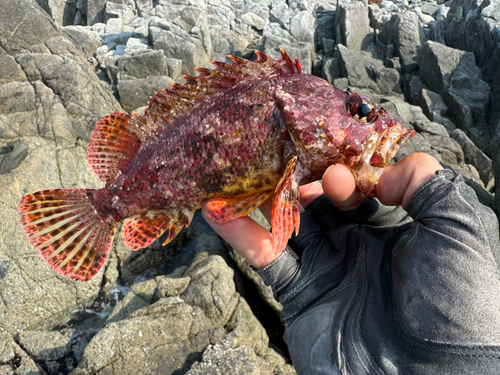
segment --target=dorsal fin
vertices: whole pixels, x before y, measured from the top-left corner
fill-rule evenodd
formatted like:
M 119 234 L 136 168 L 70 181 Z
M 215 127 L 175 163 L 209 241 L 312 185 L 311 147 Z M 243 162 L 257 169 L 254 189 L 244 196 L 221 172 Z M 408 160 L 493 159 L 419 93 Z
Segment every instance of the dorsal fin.
M 90 167 L 100 180 L 108 184 L 116 179 L 126 168 L 137 152 L 143 142 L 154 137 L 174 119 L 204 100 L 208 96 L 232 88 L 239 81 L 277 74 L 299 74 L 303 71 L 298 60 L 293 61 L 282 48 L 279 60 L 270 59 L 265 53 L 256 50 L 257 60 L 251 61 L 239 57 L 229 56 L 233 63 L 216 62 L 212 60 L 215 69 L 195 68 L 199 73 L 197 77 L 185 75 L 186 84 L 173 83 L 171 89 L 165 89 L 160 93 L 155 93 L 155 97 L 151 97 L 146 110 L 144 116 L 132 115 L 116 112 L 102 118 L 97 124 L 92 136 L 87 152 L 87 160 Z
M 129 128 L 131 119 L 138 116 L 131 116 L 126 113 L 115 112 L 102 118 L 97 124 L 90 138 L 93 140 L 88 144 L 87 155 L 87 161 L 90 168 L 102 182 L 109 183 L 115 180 L 127 167 L 141 145 L 141 141 L 135 132 Z
M 171 121 L 190 108 L 201 102 L 209 95 L 232 88 L 238 81 L 277 74 L 300 74 L 302 71 L 300 62 L 296 59 L 293 61 L 282 48 L 279 60 L 270 59 L 265 53 L 256 50 L 257 59 L 252 61 L 229 55 L 232 63 L 211 61 L 215 68 L 211 69 L 203 68 L 195 68 L 199 73 L 197 77 L 185 75 L 186 83 L 182 84 L 173 83 L 171 89 L 165 89 L 160 93 L 155 93 L 156 97 L 151 97 L 144 115 L 143 123 L 147 123 L 154 127 L 158 118 L 162 118 L 163 126 Z

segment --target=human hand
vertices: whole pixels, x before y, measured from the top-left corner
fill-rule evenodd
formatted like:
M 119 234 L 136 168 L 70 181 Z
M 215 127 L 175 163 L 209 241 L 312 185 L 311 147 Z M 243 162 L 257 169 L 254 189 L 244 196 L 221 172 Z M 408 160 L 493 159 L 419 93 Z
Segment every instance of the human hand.
M 247 217 L 221 225 L 210 225 L 253 265 L 266 284 L 272 287 L 275 298 L 282 304 L 281 319 L 285 326 L 285 339 L 297 374 L 330 373 L 371 374 L 402 372 L 412 374 L 459 373 L 489 374 L 500 373 L 500 285 L 498 265 L 495 261 L 500 253 L 497 218 L 491 210 L 480 204 L 473 190 L 465 184 L 463 177 L 450 170 L 438 171 L 442 168 L 433 157 L 423 154 L 413 154 L 384 170 L 375 191 L 376 200 L 366 200 L 356 188 L 350 171 L 342 165 L 331 166 L 325 173 L 321 181 L 300 187 L 301 204 L 308 208 L 301 215 L 300 232 L 291 238 L 286 249 L 275 260 L 271 234 Z M 269 217 L 270 209 L 268 201 L 261 209 Z
M 405 209 L 415 192 L 434 176 L 435 171 L 442 169 L 441 165 L 432 156 L 422 153 L 414 153 L 396 163 L 385 168 L 380 178 L 374 194 L 384 205 L 393 206 L 401 205 Z M 274 260 L 275 254 L 273 250 L 271 233 L 249 217 L 245 217 L 223 224 L 216 224 L 209 219 L 204 208 L 203 213 L 206 220 L 219 235 L 223 238 L 238 252 L 242 255 L 256 268 L 263 268 Z M 317 181 L 300 187 L 300 194 L 301 206 L 305 208 L 316 198 L 325 193 L 340 210 L 352 210 L 359 206 L 365 199 L 364 195 L 357 189 L 354 178 L 348 168 L 341 164 L 335 164 L 328 168 L 323 177 L 322 182 Z M 260 208 L 269 221 L 271 214 L 271 201 L 267 200 Z

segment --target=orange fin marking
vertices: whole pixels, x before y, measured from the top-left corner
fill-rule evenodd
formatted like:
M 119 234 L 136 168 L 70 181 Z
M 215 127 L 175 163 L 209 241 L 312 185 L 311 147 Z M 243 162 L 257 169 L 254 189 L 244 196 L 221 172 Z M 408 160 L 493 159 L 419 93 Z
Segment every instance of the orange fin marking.
M 96 127 L 91 136 L 92 141 L 89 143 L 87 151 L 87 161 L 90 168 L 102 182 L 109 183 L 115 180 L 127 167 L 140 148 L 141 142 L 137 135 L 129 129 L 129 124 L 132 116 L 122 113 L 116 112 L 102 118 L 96 125 Z
M 209 200 L 206 205 L 208 216 L 211 220 L 217 223 L 225 223 L 247 215 L 257 208 L 274 194 L 272 190 L 249 195 L 233 197 L 234 198 L 214 198 Z
M 288 241 L 294 230 L 298 234 L 300 222 L 300 205 L 298 184 L 295 179 L 294 174 L 295 165 L 297 160 L 296 155 L 288 161 L 284 174 L 277 186 L 275 192 L 273 199 L 271 218 L 271 223 L 274 245 L 274 250 L 276 255 L 280 254 L 284 249 Z
M 171 219 L 166 212 L 157 211 L 159 212 L 149 212 L 146 214 L 136 217 L 127 219 L 124 224 L 123 231 L 125 242 L 128 247 L 135 251 L 150 245 L 166 231 L 170 231 L 167 238 L 164 242 L 163 245 L 171 241 L 180 231 L 185 226 L 189 226 L 194 213 L 182 214 L 177 218 Z
M 89 189 L 55 189 L 41 191 L 27 195 L 20 201 L 18 210 L 21 215 L 21 222 L 30 242 L 37 248 L 38 252 L 55 271 L 72 279 L 84 281 L 88 280 L 98 272 L 108 256 L 116 230 L 116 223 L 110 218 L 100 216 L 91 204 L 95 190 Z

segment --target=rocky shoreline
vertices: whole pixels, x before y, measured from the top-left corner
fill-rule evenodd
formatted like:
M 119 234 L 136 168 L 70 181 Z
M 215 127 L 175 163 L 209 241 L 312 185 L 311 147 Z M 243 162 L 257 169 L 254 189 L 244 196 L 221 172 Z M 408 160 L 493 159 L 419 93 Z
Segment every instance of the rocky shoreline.
M 195 66 L 210 67 L 210 60 L 226 60 L 227 53 L 252 59 L 256 48 L 277 59 L 280 47 L 300 59 L 305 72 L 321 76 L 341 88 L 366 94 L 382 105 L 405 126 L 414 128 L 419 133 L 398 152 L 399 159 L 413 152 L 427 152 L 465 176 L 482 201 L 498 213 L 500 201 L 500 3 L 492 1 L 444 0 L 323 1 L 249 0 L 5 0 L 0 13 L 0 283 L 0 374 L 295 374 L 287 354 L 279 318 L 280 306 L 242 259 L 232 252 L 197 213 L 192 225 L 165 248 L 157 241 L 147 249 L 131 253 L 119 232 L 108 263 L 91 282 L 72 282 L 49 269 L 27 240 L 18 221 L 17 204 L 24 194 L 42 189 L 68 187 L 100 188 L 101 184 L 86 166 L 85 153 L 91 132 L 100 117 L 114 111 L 142 112 L 151 94 L 182 80 L 182 74 L 195 74 Z

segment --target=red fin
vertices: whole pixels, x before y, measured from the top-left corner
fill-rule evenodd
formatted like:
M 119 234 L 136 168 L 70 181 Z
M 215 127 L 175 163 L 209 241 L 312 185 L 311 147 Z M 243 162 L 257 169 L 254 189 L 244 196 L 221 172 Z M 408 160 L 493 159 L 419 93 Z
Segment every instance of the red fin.
M 295 165 L 297 160 L 295 156 L 288 161 L 283 177 L 277 185 L 273 199 L 271 218 L 271 224 L 274 243 L 274 250 L 276 255 L 280 254 L 284 249 L 288 241 L 294 230 L 298 234 L 300 222 L 300 205 L 298 184 L 295 179 L 294 174 Z
M 216 223 L 225 223 L 247 215 L 257 208 L 273 194 L 272 190 L 250 195 L 232 197 L 234 198 L 214 198 L 209 200 L 206 206 L 208 213 L 208 217 Z
M 137 152 L 140 147 L 141 142 L 137 135 L 129 129 L 129 124 L 132 116 L 122 113 L 116 112 L 102 118 L 97 124 L 95 129 L 90 138 L 93 140 L 88 144 L 87 155 L 87 162 L 91 169 L 102 182 L 109 183 L 115 180 L 126 168 Z
M 258 58 L 254 61 L 247 60 L 239 57 L 227 56 L 234 62 L 231 64 L 213 61 L 214 69 L 196 68 L 199 73 L 198 77 L 184 76 L 187 84 L 172 84 L 172 89 L 164 89 L 162 93 L 155 93 L 156 97 L 151 97 L 142 122 L 148 127 L 155 127 L 159 121 L 163 127 L 188 109 L 203 101 L 206 97 L 220 91 L 232 88 L 237 81 L 276 74 L 301 74 L 301 69 L 299 61 L 293 62 L 282 48 L 280 58 L 276 60 L 269 58 L 264 52 L 256 51 Z
M 38 252 L 55 271 L 72 279 L 84 281 L 88 280 L 98 272 L 109 254 L 116 228 L 116 224 L 112 219 L 99 216 L 92 205 L 92 200 L 95 190 L 89 189 L 57 189 L 53 190 L 46 190 L 26 195 L 19 204 L 19 211 L 21 215 L 21 222 L 30 242 L 37 248 Z
M 166 212 L 148 212 L 148 213 L 134 218 L 130 218 L 126 220 L 123 228 L 123 232 L 126 245 L 130 248 L 135 251 L 150 245 L 166 231 L 169 230 L 169 235 L 162 245 L 165 245 L 172 240 L 180 231 L 185 226 L 189 226 L 194 213 L 190 213 L 186 215 L 180 215 L 180 217 L 173 220 L 170 218 Z

